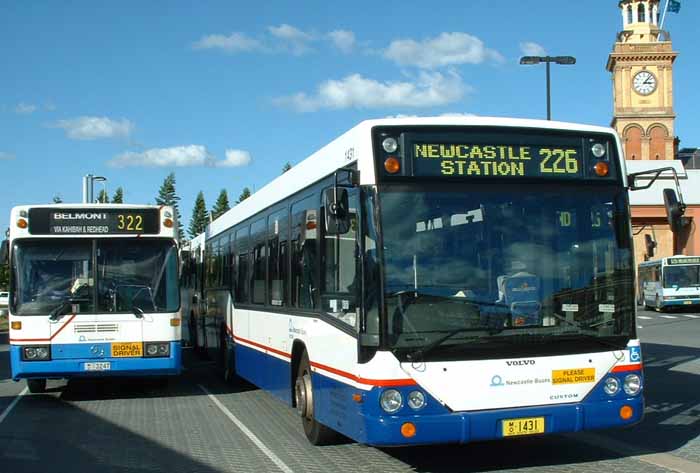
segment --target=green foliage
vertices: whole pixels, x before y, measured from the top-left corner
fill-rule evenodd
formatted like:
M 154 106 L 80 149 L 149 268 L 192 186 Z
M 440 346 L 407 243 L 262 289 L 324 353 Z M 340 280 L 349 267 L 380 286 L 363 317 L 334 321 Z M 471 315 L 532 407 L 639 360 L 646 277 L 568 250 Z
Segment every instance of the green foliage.
M 283 174 L 288 171 L 292 168 L 292 166 L 290 162 L 286 162 L 282 169 L 282 174 Z
M 230 209 L 229 199 L 228 198 L 227 191 L 224 189 L 222 189 L 213 208 L 211 212 L 212 220 L 217 218 Z
M 5 261 L 0 264 L 0 290 L 5 290 L 5 291 L 9 289 L 9 266 Z
M 120 204 L 123 203 L 123 188 L 119 186 L 116 190 L 112 199 L 112 203 L 116 203 Z
M 205 230 L 209 220 L 204 197 L 201 191 L 197 194 L 188 230 L 190 238 L 193 238 L 201 233 Z
M 109 198 L 107 192 L 103 189 L 101 190 L 100 191 L 97 200 L 98 203 L 109 203 Z
M 61 194 L 55 194 L 52 199 L 52 201 L 54 204 L 58 204 L 63 203 L 63 201 L 60 195 Z
M 240 203 L 251 196 L 251 192 L 249 188 L 248 187 L 244 187 L 236 203 Z
M 178 202 L 179 202 L 180 198 L 176 193 L 175 187 L 176 183 L 175 174 L 171 172 L 165 179 L 159 190 L 158 196 L 156 199 L 156 204 L 161 205 L 172 206 L 174 209 L 175 217 L 177 224 L 178 233 L 177 234 L 178 238 L 182 240 L 184 237 L 184 233 L 182 225 Z

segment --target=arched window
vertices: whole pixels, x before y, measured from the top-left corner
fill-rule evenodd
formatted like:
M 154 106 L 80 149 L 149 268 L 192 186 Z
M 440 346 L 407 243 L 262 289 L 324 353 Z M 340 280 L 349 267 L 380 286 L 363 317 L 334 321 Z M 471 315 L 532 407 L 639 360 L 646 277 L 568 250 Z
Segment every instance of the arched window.
M 627 7 L 627 23 L 629 24 L 633 23 L 633 11 L 631 5 Z
M 656 125 L 649 131 L 650 141 L 650 159 L 666 159 L 666 139 L 668 135 L 666 128 L 660 125 Z
M 638 6 L 638 22 L 645 22 L 646 20 L 646 8 L 644 3 L 640 3 Z
M 625 159 L 630 160 L 642 160 L 641 152 L 642 130 L 638 127 L 634 126 L 627 129 L 625 133 Z

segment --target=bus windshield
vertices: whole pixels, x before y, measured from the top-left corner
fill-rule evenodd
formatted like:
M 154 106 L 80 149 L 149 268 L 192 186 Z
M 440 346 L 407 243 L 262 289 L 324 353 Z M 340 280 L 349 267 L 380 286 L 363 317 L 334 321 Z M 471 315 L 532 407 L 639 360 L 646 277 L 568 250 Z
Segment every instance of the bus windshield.
M 395 349 L 413 350 L 439 342 L 443 351 L 489 345 L 487 341 L 501 342 L 516 335 L 527 335 L 544 343 L 572 338 L 610 344 L 614 341 L 622 347 L 634 333 L 633 264 L 625 193 L 621 189 L 612 187 L 539 186 L 534 190 L 528 187 L 470 184 L 417 189 L 407 186 L 384 187 L 381 197 L 385 297 L 387 310 L 388 343 Z
M 665 266 L 663 271 L 664 273 L 664 287 L 667 288 L 690 287 L 700 287 L 700 265 L 683 265 L 681 266 Z
M 15 243 L 13 260 L 15 292 L 12 311 L 17 315 L 46 315 L 66 304 L 66 311 L 76 304 L 80 313 L 131 313 L 136 307 L 144 312 L 173 312 L 179 310 L 179 300 L 176 246 L 170 240 L 120 239 L 73 240 L 53 239 L 49 240 L 26 240 Z

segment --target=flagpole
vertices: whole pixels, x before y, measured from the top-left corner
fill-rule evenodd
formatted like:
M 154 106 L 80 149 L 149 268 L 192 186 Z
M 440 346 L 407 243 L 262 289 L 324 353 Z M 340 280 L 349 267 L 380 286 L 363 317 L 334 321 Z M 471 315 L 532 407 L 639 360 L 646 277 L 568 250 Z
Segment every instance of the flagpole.
M 666 2 L 664 10 L 662 15 L 661 24 L 659 25 L 659 29 L 662 30 L 663 30 L 663 26 L 665 19 L 666 14 L 668 9 L 669 1 L 670 0 L 666 0 Z

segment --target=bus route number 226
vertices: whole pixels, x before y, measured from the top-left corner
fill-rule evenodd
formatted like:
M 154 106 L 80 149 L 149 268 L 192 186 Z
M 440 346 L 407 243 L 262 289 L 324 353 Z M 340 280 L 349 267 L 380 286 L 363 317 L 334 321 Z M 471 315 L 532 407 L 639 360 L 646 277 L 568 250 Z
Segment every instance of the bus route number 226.
M 562 149 L 556 148 L 552 149 L 548 148 L 541 148 L 538 153 L 542 158 L 540 165 L 540 173 L 567 174 L 578 174 L 579 170 L 579 164 L 576 157 L 577 151 L 573 149 Z
M 143 231 L 143 218 L 141 215 L 121 214 L 117 214 L 117 229 L 125 231 Z

